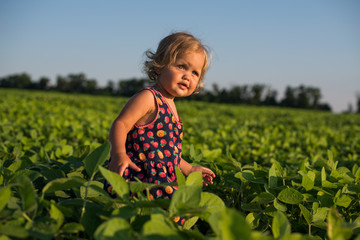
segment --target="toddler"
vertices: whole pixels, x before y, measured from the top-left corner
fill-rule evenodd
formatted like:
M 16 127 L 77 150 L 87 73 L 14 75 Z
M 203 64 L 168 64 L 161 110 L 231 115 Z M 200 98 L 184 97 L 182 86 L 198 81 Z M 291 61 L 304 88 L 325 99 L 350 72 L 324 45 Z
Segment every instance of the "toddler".
M 178 114 L 174 101 L 175 97 L 186 97 L 200 90 L 203 85 L 203 79 L 209 63 L 209 54 L 207 48 L 197 39 L 189 33 L 178 32 L 168 36 L 161 40 L 155 53 L 150 51 L 146 52 L 147 59 L 143 67 L 150 79 L 154 82 L 153 86 L 142 90 L 136 94 L 129 100 L 113 123 L 109 135 L 111 146 L 111 159 L 108 166 L 111 171 L 118 173 L 128 181 L 135 181 L 135 177 L 144 182 L 159 184 L 176 182 L 175 166 L 179 167 L 186 177 L 193 172 L 198 171 L 202 173 L 204 184 L 213 183 L 214 173 L 210 169 L 200 166 L 193 166 L 182 158 L 183 124 Z M 160 187 L 150 190 L 150 199 L 159 198 L 170 198 L 178 187 L 169 185 L 164 188 Z M 184 219 L 180 218 L 178 224 L 183 225 Z

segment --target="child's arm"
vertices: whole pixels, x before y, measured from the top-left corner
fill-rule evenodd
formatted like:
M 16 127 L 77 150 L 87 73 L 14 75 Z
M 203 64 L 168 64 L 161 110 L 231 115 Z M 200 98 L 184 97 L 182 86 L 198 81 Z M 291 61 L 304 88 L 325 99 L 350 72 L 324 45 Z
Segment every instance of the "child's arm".
M 111 145 L 111 149 L 110 153 L 111 157 L 111 160 L 109 164 L 109 170 L 118 173 L 122 176 L 126 168 L 130 167 L 131 168 L 139 172 L 141 169 L 133 163 L 126 153 L 126 147 L 125 145 L 128 132 L 133 128 L 136 123 L 141 125 L 150 121 L 155 117 L 154 112 L 156 115 L 156 108 L 154 102 L 154 97 L 150 91 L 142 91 L 136 95 L 129 100 L 113 123 L 110 131 L 109 138 Z
M 193 172 L 200 172 L 202 173 L 202 177 L 206 186 L 208 185 L 207 183 L 213 184 L 213 178 L 215 178 L 215 175 L 212 170 L 209 169 L 201 166 L 193 166 L 183 159 L 181 159 L 180 164 L 180 166 L 182 173 L 186 176 Z

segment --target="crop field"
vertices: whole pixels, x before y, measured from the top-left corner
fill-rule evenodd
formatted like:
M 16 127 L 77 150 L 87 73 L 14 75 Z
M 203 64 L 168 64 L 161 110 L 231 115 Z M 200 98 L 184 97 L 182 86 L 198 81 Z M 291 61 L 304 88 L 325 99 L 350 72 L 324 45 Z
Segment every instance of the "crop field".
M 209 167 L 216 173 L 214 184 L 206 187 L 202 185 L 201 173 L 193 173 L 185 178 L 177 168 L 178 188 L 171 200 L 163 199 L 149 200 L 146 193 L 149 189 L 158 185 L 135 182 L 128 183 L 120 176 L 107 170 L 110 145 L 107 139 L 111 124 L 126 102 L 126 98 L 0 89 L 0 240 L 11 239 L 206 239 L 360 239 L 360 114 L 335 114 L 294 109 L 215 104 L 177 100 L 177 108 L 184 124 L 183 158 L 194 164 Z M 103 189 L 104 179 L 109 181 L 119 197 L 112 199 Z M 179 226 L 172 220 L 180 215 L 186 218 L 185 226 Z M 129 196 L 129 188 L 136 193 L 136 197 Z

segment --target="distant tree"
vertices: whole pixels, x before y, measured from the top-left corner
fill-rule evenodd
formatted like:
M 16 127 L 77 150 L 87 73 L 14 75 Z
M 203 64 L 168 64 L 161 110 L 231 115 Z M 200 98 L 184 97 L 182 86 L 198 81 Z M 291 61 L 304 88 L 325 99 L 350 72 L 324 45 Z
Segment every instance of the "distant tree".
M 285 91 L 285 95 L 283 99 L 281 101 L 281 105 L 287 107 L 295 107 L 296 105 L 296 100 L 294 90 L 292 87 L 288 86 L 287 86 Z
M 212 91 L 214 94 L 215 95 L 219 95 L 220 91 L 218 84 L 214 83 L 212 86 Z
M 319 104 L 318 110 L 327 111 L 332 111 L 332 110 L 331 106 L 327 103 L 323 103 Z
M 263 92 L 265 88 L 265 85 L 261 84 L 254 84 L 251 88 L 251 104 L 255 105 L 259 105 L 261 103 L 262 99 Z
M 113 81 L 109 80 L 107 83 L 107 86 L 105 88 L 106 92 L 110 92 L 108 93 L 113 94 L 115 91 L 115 83 Z
M 215 102 L 219 102 L 220 100 L 220 93 L 221 91 L 218 85 L 219 84 L 214 83 L 212 86 L 212 91 L 210 93 L 211 98 L 210 101 Z
M 356 105 L 357 103 L 357 113 L 360 113 L 360 93 L 359 91 L 356 95 L 357 100 Z
M 320 110 L 331 111 L 331 105 L 319 102 L 322 96 L 319 88 L 301 85 L 298 87 L 293 87 L 287 86 L 285 92 L 283 99 L 277 102 L 277 91 L 273 90 L 268 86 L 261 84 L 233 86 L 229 89 L 223 88 L 221 90 L 217 84 L 213 84 L 210 91 L 204 89 L 198 94 L 194 94 L 186 99 L 191 100 L 198 100 L 211 102 L 228 103 L 242 103 L 256 105 L 264 105 L 292 107 L 308 109 L 316 109 Z M 108 81 L 107 86 L 103 88 L 99 88 L 95 79 L 87 79 L 84 73 L 77 74 L 69 74 L 65 77 L 61 76 L 57 76 L 56 80 L 56 84 L 52 89 L 64 92 L 73 92 L 95 94 L 118 94 L 124 96 L 131 96 L 148 85 L 148 79 L 141 78 L 139 79 L 135 78 L 119 81 L 117 90 L 113 81 Z M 27 73 L 22 73 L 0 78 L 0 87 L 11 88 L 17 88 L 38 89 L 45 90 L 49 88 L 50 80 L 46 77 L 41 77 L 38 82 L 32 82 L 31 78 Z M 356 111 L 360 114 L 360 93 L 357 93 L 357 107 Z M 350 110 L 353 111 L 351 106 Z
M 87 79 L 85 75 L 86 74 L 80 73 L 78 74 L 70 74 L 66 77 L 61 76 L 57 76 L 57 83 L 55 89 L 59 91 L 67 92 L 88 93 L 93 94 L 98 92 L 97 81 L 94 79 Z
M 228 103 L 232 103 L 232 102 L 229 96 L 230 96 L 228 92 L 224 87 L 221 91 L 220 89 L 220 94 L 218 100 L 219 98 L 219 102 Z
M 67 92 L 70 91 L 69 88 L 69 84 L 68 80 L 64 77 L 59 75 L 58 77 L 57 75 L 57 81 L 55 89 L 59 91 Z
M 267 89 L 263 103 L 264 105 L 275 106 L 278 104 L 277 101 L 277 91 L 275 90 L 270 89 L 272 88 L 267 88 Z
M 77 74 L 70 74 L 68 75 L 69 85 L 69 91 L 74 92 L 85 92 L 86 86 L 87 85 L 86 80 L 87 82 L 85 74 L 81 73 Z
M 87 93 L 92 94 L 96 93 L 97 89 L 97 81 L 93 79 L 89 79 L 91 80 L 86 80 L 85 83 L 85 87 L 84 92 Z
M 297 97 L 295 102 L 296 102 L 295 106 L 299 108 L 305 108 L 303 109 L 309 108 L 310 104 L 309 105 L 309 100 L 307 88 L 305 86 L 301 85 L 301 86 L 297 88 L 295 92 Z
M 250 86 L 249 86 L 245 84 L 246 85 L 241 85 L 240 88 L 240 102 L 243 103 L 250 103 L 251 95 L 250 90 Z
M 320 102 L 321 96 L 322 98 L 321 92 L 319 88 L 312 87 L 308 87 L 307 90 L 307 91 L 309 95 L 310 100 L 310 104 L 313 109 L 317 109 Z
M 23 74 L 16 74 L 10 75 L 6 77 L 2 78 L 0 82 L 1 82 L 0 86 L 2 87 L 9 88 L 31 88 L 32 84 L 32 81 L 30 76 L 26 73 L 21 73 Z
M 41 77 L 38 83 L 38 89 L 43 90 L 48 89 L 50 81 L 50 79 L 46 77 Z
M 233 87 L 228 91 L 227 96 L 228 94 L 227 98 L 228 96 L 228 101 L 232 103 L 240 103 L 241 101 L 241 90 L 239 86 L 235 86 Z
M 134 78 L 132 79 L 119 81 L 118 86 L 118 94 L 122 96 L 128 96 L 128 97 L 133 95 L 145 87 L 146 87 L 148 80 L 146 79 L 138 79 Z
M 308 87 L 303 85 L 301 85 L 298 87 L 293 88 L 288 86 L 286 89 L 284 98 L 281 101 L 281 106 L 292 107 L 307 109 L 317 109 L 322 110 L 331 111 L 331 108 L 329 104 L 325 103 L 320 103 L 321 95 L 322 97 L 321 92 L 319 88 L 312 87 Z

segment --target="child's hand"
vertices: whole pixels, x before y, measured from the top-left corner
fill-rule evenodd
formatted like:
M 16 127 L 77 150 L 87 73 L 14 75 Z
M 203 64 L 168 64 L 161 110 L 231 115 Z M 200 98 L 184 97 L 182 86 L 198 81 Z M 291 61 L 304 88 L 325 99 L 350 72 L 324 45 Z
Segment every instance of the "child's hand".
M 112 155 L 111 157 L 111 161 L 110 161 L 108 166 L 109 170 L 119 174 L 121 175 L 122 177 L 125 171 L 128 167 L 136 171 L 141 171 L 141 169 L 134 163 L 131 160 L 127 155 L 126 153 L 119 153 L 121 154 Z
M 209 184 L 207 183 L 213 184 L 213 178 L 215 178 L 215 175 L 212 170 L 209 169 L 201 166 L 194 166 L 191 168 L 191 172 L 201 172 L 202 174 L 203 182 L 206 187 Z

